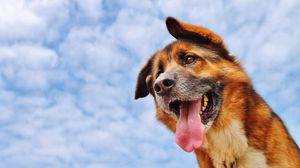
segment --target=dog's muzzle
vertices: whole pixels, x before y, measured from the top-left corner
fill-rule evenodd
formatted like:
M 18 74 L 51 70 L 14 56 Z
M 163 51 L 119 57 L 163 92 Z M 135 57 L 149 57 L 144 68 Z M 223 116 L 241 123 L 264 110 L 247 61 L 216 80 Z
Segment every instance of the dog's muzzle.
M 213 121 L 216 117 L 219 111 L 221 105 L 222 97 L 222 87 L 215 80 L 206 78 L 202 78 L 196 77 L 188 73 L 179 71 L 173 69 L 160 74 L 158 78 L 155 81 L 153 86 L 155 93 L 156 101 L 160 107 L 163 111 L 170 114 L 175 114 L 179 119 L 181 105 L 187 102 L 191 102 L 199 100 L 203 101 L 202 102 L 202 108 L 199 112 L 201 118 L 203 123 L 206 124 L 210 121 Z
M 174 75 L 173 75 L 169 73 L 164 73 L 160 75 L 156 80 L 154 84 L 154 89 L 156 94 L 160 96 L 163 96 L 169 94 L 174 86 L 175 86 L 175 80 Z

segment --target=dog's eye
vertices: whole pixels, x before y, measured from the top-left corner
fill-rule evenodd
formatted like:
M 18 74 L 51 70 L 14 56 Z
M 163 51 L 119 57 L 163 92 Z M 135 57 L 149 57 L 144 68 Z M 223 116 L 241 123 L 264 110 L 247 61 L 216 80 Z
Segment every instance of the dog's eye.
M 196 57 L 192 55 L 187 55 L 186 57 L 185 55 L 184 64 L 189 64 L 193 63 L 196 59 Z

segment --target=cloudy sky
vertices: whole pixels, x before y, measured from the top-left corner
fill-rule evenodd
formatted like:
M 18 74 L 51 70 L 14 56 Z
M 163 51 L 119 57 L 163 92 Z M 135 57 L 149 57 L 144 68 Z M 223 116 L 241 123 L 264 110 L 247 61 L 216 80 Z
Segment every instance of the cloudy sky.
M 296 141 L 300 144 L 300 77 L 300 2 L 296 0 L 278 0 L 274 1 L 248 0 L 226 1 L 172 0 L 168 1 L 160 0 L 142 1 L 138 0 L 0 0 L 0 148 L 0 167 L 23 168 L 84 167 L 88 168 L 141 167 L 145 168 L 162 167 L 178 168 L 185 167 L 196 167 L 194 155 L 183 152 L 175 143 L 174 136 L 163 126 L 155 120 L 153 102 L 151 96 L 134 102 L 133 98 L 136 76 L 139 70 L 152 53 L 174 40 L 168 33 L 163 22 L 167 16 L 173 16 L 183 21 L 205 26 L 220 34 L 226 41 L 232 54 L 236 55 L 249 73 L 256 89 L 284 121 Z

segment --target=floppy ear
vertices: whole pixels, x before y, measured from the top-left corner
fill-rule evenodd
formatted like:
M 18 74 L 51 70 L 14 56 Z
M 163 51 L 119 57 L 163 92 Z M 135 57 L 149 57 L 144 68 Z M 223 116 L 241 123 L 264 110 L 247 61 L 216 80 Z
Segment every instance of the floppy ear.
M 181 22 L 176 19 L 172 17 L 168 17 L 166 20 L 166 25 L 168 30 L 171 35 L 177 39 L 185 39 L 195 41 L 198 43 L 211 45 L 218 48 L 224 50 L 227 54 L 228 52 L 225 44 L 219 35 L 218 35 L 206 28 L 199 26 L 192 25 Z
M 153 55 L 147 62 L 143 67 L 139 73 L 137 80 L 136 88 L 135 93 L 135 99 L 136 99 L 140 98 L 145 97 L 149 94 L 150 90 L 150 86 L 149 85 L 152 80 L 152 74 L 151 76 L 153 62 L 154 58 L 155 55 Z

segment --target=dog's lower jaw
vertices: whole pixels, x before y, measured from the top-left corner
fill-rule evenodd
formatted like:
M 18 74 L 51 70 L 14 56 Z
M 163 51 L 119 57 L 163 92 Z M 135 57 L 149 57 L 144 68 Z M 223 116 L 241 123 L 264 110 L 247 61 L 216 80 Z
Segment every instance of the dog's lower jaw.
M 213 124 L 210 129 L 206 132 L 203 146 L 200 148 L 195 150 L 195 152 L 199 166 L 202 168 L 231 168 L 230 166 L 224 167 L 224 165 L 236 165 L 238 160 L 247 153 L 248 144 L 247 143 L 247 139 L 243 132 L 241 128 L 241 124 L 237 121 L 232 121 L 232 124 L 230 124 L 220 132 L 220 130 L 214 128 Z M 157 119 L 165 124 L 172 132 L 176 132 L 176 117 L 168 114 L 161 110 L 158 110 L 156 114 Z

